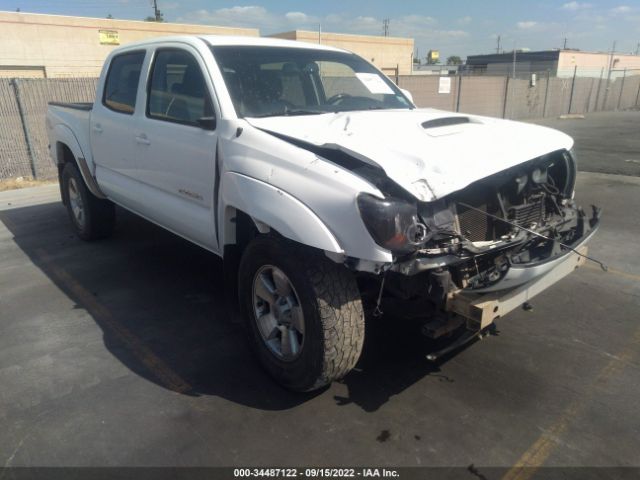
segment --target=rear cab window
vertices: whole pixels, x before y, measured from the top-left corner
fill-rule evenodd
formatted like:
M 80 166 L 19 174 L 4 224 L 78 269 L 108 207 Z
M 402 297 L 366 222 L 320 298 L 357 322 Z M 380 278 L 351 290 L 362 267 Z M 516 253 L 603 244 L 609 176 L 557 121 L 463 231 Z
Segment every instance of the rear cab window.
M 113 57 L 110 64 L 105 83 L 102 102 L 105 107 L 117 112 L 127 114 L 133 114 L 135 109 L 136 97 L 142 66 L 145 56 L 145 51 L 137 51 L 119 54 Z
M 214 117 L 214 113 L 212 101 L 208 91 L 204 75 L 195 57 L 185 50 L 173 48 L 164 48 L 156 51 L 148 84 L 146 115 L 150 118 L 193 126 L 198 126 L 198 119 Z

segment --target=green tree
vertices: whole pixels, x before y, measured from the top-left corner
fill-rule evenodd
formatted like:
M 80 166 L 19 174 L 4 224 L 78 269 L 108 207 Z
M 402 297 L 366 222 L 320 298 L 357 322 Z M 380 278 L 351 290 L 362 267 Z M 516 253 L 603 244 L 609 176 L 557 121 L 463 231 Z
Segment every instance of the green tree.
M 144 21 L 151 22 L 164 22 L 163 14 L 160 11 L 159 15 L 159 19 L 157 19 L 153 16 L 147 16 L 144 20 Z
M 447 65 L 460 65 L 463 63 L 461 57 L 454 55 L 453 56 L 449 56 L 447 59 Z

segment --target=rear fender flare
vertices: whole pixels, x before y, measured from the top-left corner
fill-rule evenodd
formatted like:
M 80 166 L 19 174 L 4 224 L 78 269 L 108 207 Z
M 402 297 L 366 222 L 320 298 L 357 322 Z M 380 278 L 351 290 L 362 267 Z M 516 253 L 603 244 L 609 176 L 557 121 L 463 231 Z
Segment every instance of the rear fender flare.
M 58 139 L 55 148 L 55 160 L 58 166 L 65 164 L 65 159 L 60 156 L 61 150 L 58 145 L 65 145 L 71 152 L 85 183 L 92 194 L 99 198 L 103 199 L 107 198 L 97 184 L 91 172 L 85 155 L 77 139 L 70 128 L 64 125 L 60 124 L 54 127 L 54 138 Z

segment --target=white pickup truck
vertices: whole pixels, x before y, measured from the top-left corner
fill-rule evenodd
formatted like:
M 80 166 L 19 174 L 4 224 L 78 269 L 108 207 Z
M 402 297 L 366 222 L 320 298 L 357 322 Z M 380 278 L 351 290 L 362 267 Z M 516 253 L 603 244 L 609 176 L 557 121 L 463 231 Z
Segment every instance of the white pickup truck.
M 363 347 L 365 318 L 372 322 L 384 311 L 402 323 L 406 317 L 422 318 L 425 336 L 444 339 L 447 346 L 429 356 L 433 360 L 484 334 L 493 322 L 576 269 L 586 258 L 585 243 L 598 227 L 598 209 L 587 214 L 573 202 L 576 167 L 571 138 L 558 131 L 522 123 L 415 107 L 411 98 L 371 64 L 353 53 L 325 46 L 272 39 L 207 36 L 184 36 L 153 39 L 115 49 L 105 61 L 94 104 L 50 104 L 47 120 L 51 156 L 58 166 L 62 197 L 76 233 L 86 241 L 108 236 L 114 227 L 116 204 L 224 258 L 226 282 L 233 286 L 252 346 L 264 367 L 280 384 L 297 391 L 313 390 L 347 374 L 355 365 Z

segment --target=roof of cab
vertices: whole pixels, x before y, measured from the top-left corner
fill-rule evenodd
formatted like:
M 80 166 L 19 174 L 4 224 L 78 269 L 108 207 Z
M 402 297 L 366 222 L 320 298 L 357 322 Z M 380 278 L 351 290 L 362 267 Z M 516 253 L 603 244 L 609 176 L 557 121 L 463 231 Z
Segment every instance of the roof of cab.
M 274 38 L 240 36 L 204 35 L 182 35 L 178 36 L 167 36 L 155 37 L 127 44 L 115 50 L 127 50 L 133 48 L 137 48 L 164 42 L 177 42 L 191 44 L 197 43 L 202 41 L 211 46 L 266 46 L 279 47 L 302 48 L 345 52 L 347 51 L 326 45 Z

